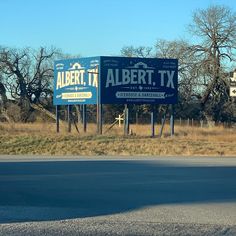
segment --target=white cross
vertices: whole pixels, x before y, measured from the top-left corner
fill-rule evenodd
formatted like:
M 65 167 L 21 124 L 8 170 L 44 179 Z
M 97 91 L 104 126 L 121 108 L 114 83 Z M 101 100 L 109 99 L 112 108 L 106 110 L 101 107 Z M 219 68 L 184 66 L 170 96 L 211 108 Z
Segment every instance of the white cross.
M 119 127 L 121 127 L 121 121 L 125 120 L 120 116 L 122 115 L 119 115 L 118 118 L 114 118 L 117 120 L 118 120 Z

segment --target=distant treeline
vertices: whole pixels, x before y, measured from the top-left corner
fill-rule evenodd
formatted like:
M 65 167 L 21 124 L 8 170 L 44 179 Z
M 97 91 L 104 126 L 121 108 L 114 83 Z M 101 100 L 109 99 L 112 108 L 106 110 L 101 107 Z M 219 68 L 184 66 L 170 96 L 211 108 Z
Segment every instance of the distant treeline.
M 178 103 L 175 107 L 175 114 L 176 118 L 206 120 L 210 122 L 236 122 L 236 98 L 229 96 L 230 82 L 230 72 L 234 71 L 236 66 L 236 13 L 225 6 L 216 5 L 206 9 L 198 10 L 193 14 L 193 18 L 188 28 L 197 43 L 193 44 L 186 40 L 180 40 L 168 41 L 164 39 L 159 39 L 153 47 L 142 47 L 124 46 L 121 50 L 120 55 L 130 57 L 147 57 L 170 58 L 178 58 L 179 62 L 179 96 Z M 17 49 L 0 46 L 0 121 L 27 122 L 39 119 L 46 119 L 47 112 L 40 111 L 45 115 L 39 115 L 39 109 L 35 109 L 35 105 L 39 106 L 52 113 L 55 113 L 55 108 L 52 103 L 53 99 L 53 63 L 55 59 L 59 59 L 78 56 L 65 55 L 59 49 L 42 47 L 37 50 L 29 48 Z M 131 122 L 144 122 L 150 114 L 150 110 L 154 108 L 149 105 L 129 105 Z M 124 105 L 103 105 L 104 120 L 111 123 L 117 115 L 123 113 Z M 96 121 L 96 106 L 88 106 L 88 118 L 92 121 Z M 156 105 L 157 117 L 161 117 L 166 107 L 165 105 Z M 73 106 L 73 110 L 76 119 L 80 120 L 80 110 L 78 106 Z

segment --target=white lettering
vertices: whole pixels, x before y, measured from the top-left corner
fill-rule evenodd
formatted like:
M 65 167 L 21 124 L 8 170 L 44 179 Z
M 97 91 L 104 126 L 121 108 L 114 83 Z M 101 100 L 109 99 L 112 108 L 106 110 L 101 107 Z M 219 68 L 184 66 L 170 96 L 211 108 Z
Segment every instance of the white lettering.
M 173 80 L 175 72 L 176 71 L 163 70 L 158 71 L 159 74 L 161 74 L 161 86 L 165 86 L 169 88 L 173 88 L 174 90 L 174 87 L 175 89 Z M 167 79 L 168 79 L 166 85 L 165 84 L 165 76 Z M 166 77 L 165 75 L 166 75 L 168 76 Z
M 92 86 L 97 87 L 98 87 L 98 78 L 97 74 L 94 74 Z
M 167 73 L 168 81 L 166 86 L 169 87 L 173 88 L 174 90 L 174 86 L 173 79 L 175 71 L 167 71 Z
M 84 82 L 84 75 L 85 71 L 83 70 L 78 71 L 81 73 L 79 73 L 80 77 L 80 84 L 82 84 L 83 86 Z
M 65 86 L 71 85 L 70 84 L 70 79 L 71 75 L 70 77 L 70 71 L 66 71 L 66 79 Z
M 94 69 L 89 69 L 88 72 L 88 85 L 91 86 L 97 87 L 98 85 L 98 69 L 96 68 Z
M 85 71 L 83 70 L 76 70 L 72 71 L 68 71 L 58 72 L 57 77 L 57 82 L 56 89 L 61 88 L 72 85 L 77 85 L 81 84 L 84 85 L 84 75 Z
M 62 87 L 61 82 L 61 72 L 58 72 L 57 77 L 57 84 L 56 89 L 57 89 Z
M 152 70 L 146 70 L 146 72 L 148 75 L 148 84 L 151 85 L 152 83 L 152 74 L 155 72 Z
M 131 70 L 131 84 L 136 84 L 139 82 L 134 80 L 137 78 L 137 70 L 133 70 L 135 69 Z
M 122 84 L 124 84 L 125 85 L 130 83 L 130 71 L 126 69 L 123 69 L 122 72 Z
M 75 83 L 75 74 L 72 70 L 71 72 L 70 85 L 74 85 Z
M 110 86 L 111 84 L 111 86 L 115 86 L 114 75 L 113 74 L 113 70 L 112 69 L 108 69 L 107 77 L 106 84 L 106 88 Z
M 108 69 L 107 72 L 106 84 L 106 88 L 110 87 L 111 86 L 115 86 L 131 84 L 133 85 L 140 84 L 147 84 L 152 85 L 152 79 L 154 74 L 154 70 L 133 69 L 120 69 L 122 70 L 116 69 Z
M 138 70 L 138 84 L 146 84 L 146 82 L 145 78 L 146 72 L 143 70 Z
M 118 85 L 122 85 L 122 83 L 123 82 L 119 81 L 119 69 L 115 69 L 115 77 L 116 75 L 115 83 L 116 87 Z
M 75 71 L 74 75 L 75 73 L 75 84 L 80 84 L 80 82 L 79 78 L 80 74 L 79 71 Z
M 164 83 L 164 76 L 166 72 L 167 71 L 161 70 L 160 70 L 157 72 L 161 74 L 161 86 L 165 86 Z

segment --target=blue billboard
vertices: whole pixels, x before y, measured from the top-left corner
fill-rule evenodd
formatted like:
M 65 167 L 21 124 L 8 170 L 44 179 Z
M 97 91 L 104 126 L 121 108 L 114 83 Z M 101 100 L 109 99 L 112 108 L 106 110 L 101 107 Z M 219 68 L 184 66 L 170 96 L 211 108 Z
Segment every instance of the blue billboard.
M 176 59 L 143 58 L 113 57 L 101 57 L 100 62 L 100 91 L 101 95 L 100 100 L 101 104 L 173 104 L 177 103 L 178 91 L 177 87 L 178 85 L 178 60 Z
M 53 101 L 54 105 L 61 105 L 84 104 L 97 104 L 98 79 L 99 80 L 98 74 L 99 64 L 99 57 L 90 57 L 88 58 L 76 58 L 72 59 L 58 60 L 54 62 L 54 92 Z
M 171 104 L 177 103 L 178 91 L 178 59 L 147 58 L 110 57 L 109 57 L 100 57 L 78 58 L 54 61 L 54 94 L 53 101 L 54 105 L 90 104 Z

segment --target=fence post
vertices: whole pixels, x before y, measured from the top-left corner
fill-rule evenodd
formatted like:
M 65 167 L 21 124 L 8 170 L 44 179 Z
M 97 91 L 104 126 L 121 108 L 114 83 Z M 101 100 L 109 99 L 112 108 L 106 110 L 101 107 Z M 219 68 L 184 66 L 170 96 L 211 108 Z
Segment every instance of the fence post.
M 200 120 L 200 123 L 202 129 L 203 127 L 203 120 Z
M 124 135 L 128 135 L 129 133 L 129 111 L 128 106 L 129 105 L 125 104 L 124 115 Z

